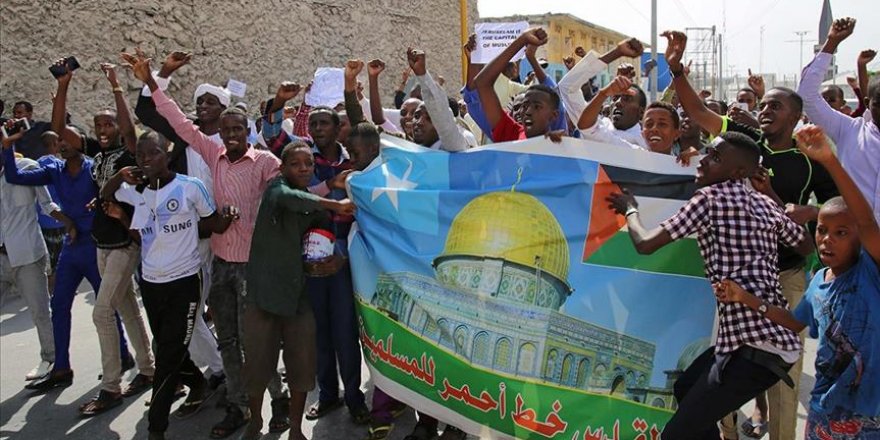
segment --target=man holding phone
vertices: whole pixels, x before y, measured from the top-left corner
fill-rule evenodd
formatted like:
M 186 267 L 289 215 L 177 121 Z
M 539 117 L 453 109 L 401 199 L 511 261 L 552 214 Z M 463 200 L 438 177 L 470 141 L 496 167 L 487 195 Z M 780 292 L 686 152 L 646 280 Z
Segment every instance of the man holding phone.
M 45 155 L 47 151 L 41 139 L 42 134 L 52 128 L 49 122 L 33 120 L 33 106 L 30 102 L 22 100 L 14 103 L 13 108 L 13 119 L 24 121 L 20 124 L 26 126 L 21 129 L 7 129 L 9 137 L 20 131 L 24 131 L 24 135 L 16 142 L 16 151 L 30 159 L 36 160 Z

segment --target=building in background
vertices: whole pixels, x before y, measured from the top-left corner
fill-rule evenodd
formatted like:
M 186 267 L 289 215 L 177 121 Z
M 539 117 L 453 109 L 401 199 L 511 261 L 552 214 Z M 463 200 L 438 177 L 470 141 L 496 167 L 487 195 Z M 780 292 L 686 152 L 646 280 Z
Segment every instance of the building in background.
M 549 42 L 538 49 L 537 56 L 548 60 L 549 66 L 545 69 L 546 73 L 558 82 L 567 70 L 562 62 L 565 57 L 574 56 L 575 49 L 580 46 L 587 51 L 593 50 L 601 55 L 614 47 L 621 41 L 630 37 L 621 33 L 581 19 L 570 14 L 560 13 L 549 13 L 540 15 L 516 15 L 500 17 L 481 17 L 478 22 L 511 22 L 526 21 L 532 26 L 541 26 L 548 32 Z M 633 64 L 636 68 L 637 74 L 641 78 L 642 63 L 638 59 L 630 58 L 623 58 L 611 64 L 604 72 L 598 75 L 594 84 L 599 87 L 606 85 L 615 74 L 618 65 L 625 62 Z M 528 62 L 523 60 L 520 65 L 521 78 L 525 79 L 532 70 Z M 645 49 L 649 49 L 649 44 L 643 43 Z
M 460 86 L 461 69 L 460 0 L 437 0 L 429 2 L 413 2 L 405 0 L 306 0 L 291 2 L 236 0 L 143 0 L 135 2 L 115 0 L 42 1 L 4 0 L 0 3 L 0 98 L 9 103 L 27 99 L 34 104 L 36 119 L 49 120 L 51 109 L 50 94 L 57 86 L 47 67 L 58 58 L 75 55 L 82 66 L 71 84 L 69 107 L 75 121 L 90 121 L 94 112 L 113 105 L 113 97 L 98 66 L 103 62 L 119 63 L 119 53 L 140 46 L 154 59 L 153 66 L 157 70 L 167 52 L 175 50 L 191 51 L 194 55 L 190 66 L 183 67 L 173 78 L 169 92 L 188 111 L 194 108 L 192 97 L 196 86 L 204 81 L 224 86 L 231 77 L 248 85 L 245 98 L 253 116 L 260 101 L 273 95 L 281 81 L 309 82 L 317 67 L 342 67 L 345 61 L 353 57 L 364 59 L 382 58 L 388 64 L 382 79 L 383 102 L 390 107 L 394 89 L 406 64 L 405 51 L 409 44 L 427 51 L 430 71 L 447 79 L 447 91 L 454 96 Z M 126 90 L 126 97 L 133 106 L 141 84 L 127 71 L 119 69 L 120 83 Z M 472 29 L 477 17 L 477 0 L 468 0 L 468 27 Z

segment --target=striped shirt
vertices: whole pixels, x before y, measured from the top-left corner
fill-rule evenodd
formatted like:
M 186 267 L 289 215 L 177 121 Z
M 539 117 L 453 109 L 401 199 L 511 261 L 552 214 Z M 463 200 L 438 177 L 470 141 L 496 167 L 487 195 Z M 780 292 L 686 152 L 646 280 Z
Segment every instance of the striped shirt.
M 211 248 L 216 256 L 228 262 L 243 263 L 248 261 L 252 237 L 262 195 L 271 180 L 279 174 L 280 160 L 270 152 L 249 147 L 245 154 L 235 162 L 231 162 L 226 155 L 226 148 L 222 143 L 218 143 L 199 131 L 198 127 L 193 124 L 171 99 L 160 90 L 156 90 L 152 96 L 158 113 L 165 118 L 180 138 L 187 142 L 192 149 L 202 157 L 210 169 L 213 180 L 213 192 L 218 208 L 231 205 L 237 207 L 241 212 L 240 219 L 233 222 L 224 234 L 212 234 L 211 239 Z

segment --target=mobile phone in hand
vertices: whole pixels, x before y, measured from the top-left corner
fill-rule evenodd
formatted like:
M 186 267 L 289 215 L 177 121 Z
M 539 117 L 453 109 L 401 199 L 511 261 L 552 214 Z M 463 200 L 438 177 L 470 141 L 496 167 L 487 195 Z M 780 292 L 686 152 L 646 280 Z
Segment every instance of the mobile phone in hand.
M 52 64 L 49 68 L 50 71 L 55 78 L 62 76 L 79 68 L 80 66 L 75 56 L 70 56 L 65 58 L 63 63 L 60 65 L 56 64 Z

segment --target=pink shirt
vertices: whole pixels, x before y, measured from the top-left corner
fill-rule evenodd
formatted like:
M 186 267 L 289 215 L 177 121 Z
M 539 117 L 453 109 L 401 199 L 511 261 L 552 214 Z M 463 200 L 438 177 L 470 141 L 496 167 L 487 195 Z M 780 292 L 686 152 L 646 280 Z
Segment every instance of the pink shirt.
M 249 147 L 244 156 L 233 163 L 227 158 L 225 146 L 212 140 L 187 119 L 176 103 L 167 97 L 160 89 L 152 94 L 158 113 L 165 118 L 180 138 L 187 142 L 192 149 L 202 157 L 210 169 L 213 176 L 213 186 L 214 196 L 218 209 L 230 205 L 237 207 L 241 212 L 240 219 L 232 223 L 225 233 L 211 235 L 211 248 L 216 256 L 228 262 L 244 263 L 248 262 L 252 236 L 262 195 L 271 180 L 279 174 L 280 160 L 270 152 Z

